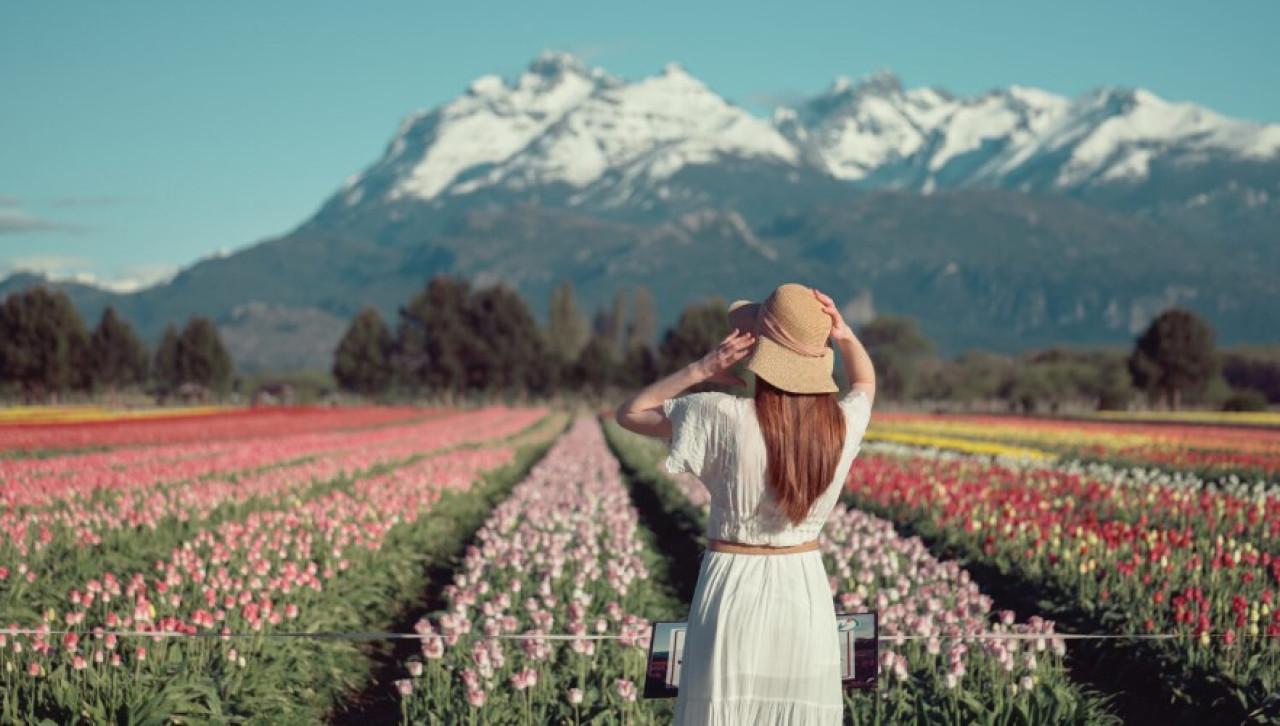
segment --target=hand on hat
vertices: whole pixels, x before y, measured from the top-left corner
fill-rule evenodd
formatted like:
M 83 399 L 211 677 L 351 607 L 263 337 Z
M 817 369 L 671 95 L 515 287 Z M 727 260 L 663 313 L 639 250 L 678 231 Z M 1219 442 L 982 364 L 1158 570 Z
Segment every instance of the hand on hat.
M 832 318 L 832 329 L 830 335 L 831 341 L 836 342 L 854 338 L 853 332 L 845 322 L 842 315 L 831 297 L 814 288 L 813 293 L 823 307 L 823 312 Z
M 704 381 L 731 385 L 746 386 L 745 381 L 732 372 L 732 367 L 749 355 L 756 344 L 756 336 L 748 332 L 734 329 L 731 334 L 721 341 L 718 346 L 694 364 Z

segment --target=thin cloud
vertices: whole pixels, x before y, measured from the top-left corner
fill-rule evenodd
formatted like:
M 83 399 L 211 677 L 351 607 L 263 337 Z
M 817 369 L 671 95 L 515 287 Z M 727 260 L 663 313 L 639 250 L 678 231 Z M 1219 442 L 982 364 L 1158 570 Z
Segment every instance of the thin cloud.
M 167 282 L 180 270 L 179 266 L 166 264 L 149 264 L 127 265 L 118 267 L 113 274 L 105 274 L 97 261 L 86 257 L 50 255 L 18 257 L 7 261 L 0 260 L 0 279 L 18 273 L 29 273 L 41 275 L 48 280 L 56 282 L 70 282 L 93 286 L 116 293 L 126 294 Z
M 0 234 L 44 233 L 51 232 L 83 232 L 84 228 L 34 217 L 17 206 L 8 206 L 0 205 Z
M 129 203 L 133 201 L 130 197 L 111 195 L 104 195 L 100 196 L 77 196 L 56 198 L 50 201 L 51 206 L 59 208 L 77 208 L 111 206 Z
M 30 216 L 22 210 L 17 208 L 0 209 L 0 234 L 14 234 L 18 233 L 54 231 L 58 228 L 56 224 Z
M 29 272 L 50 275 L 71 275 L 88 268 L 95 266 L 94 261 L 86 257 L 51 255 L 36 255 L 16 258 L 0 262 L 0 269 L 7 273 L 20 272 Z
M 0 207 L 13 206 L 17 206 L 18 202 L 17 198 L 8 195 L 0 194 Z

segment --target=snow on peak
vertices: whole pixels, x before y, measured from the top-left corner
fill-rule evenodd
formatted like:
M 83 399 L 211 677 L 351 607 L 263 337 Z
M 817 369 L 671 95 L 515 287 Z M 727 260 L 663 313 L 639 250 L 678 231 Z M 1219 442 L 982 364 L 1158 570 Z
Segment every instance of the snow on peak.
M 472 82 L 465 95 L 430 112 L 415 114 L 405 121 L 383 160 L 360 176 L 344 191 L 346 204 L 355 205 L 368 197 L 361 184 L 381 176 L 386 200 L 413 198 L 429 200 L 444 194 L 464 194 L 500 184 L 517 190 L 534 184 L 562 182 L 580 188 L 610 172 L 648 180 L 665 179 L 687 165 L 711 163 L 726 155 L 765 158 L 792 164 L 798 160 L 796 149 L 768 122 L 728 103 L 678 64 L 668 64 L 660 74 L 629 83 L 583 65 L 580 60 L 568 53 L 544 52 L 518 78 L 508 81 L 489 74 Z
M 964 99 L 937 88 L 904 89 L 898 76 L 884 69 L 854 81 L 838 75 L 826 90 L 791 108 L 776 108 L 769 119 L 758 118 L 722 98 L 678 63 L 667 64 L 658 74 L 627 82 L 562 51 L 544 51 L 513 79 L 490 74 L 476 78 L 458 98 L 437 108 L 408 115 L 380 161 L 348 181 L 339 194 L 348 207 L 368 201 L 426 200 L 493 187 L 523 189 L 542 184 L 566 184 L 598 199 L 587 187 L 605 179 L 619 199 L 630 195 L 636 184 L 661 183 L 688 166 L 712 164 L 730 156 L 812 168 L 838 179 L 922 189 L 971 184 L 1001 184 L 1011 178 L 1055 187 L 1144 178 L 1156 161 L 1204 159 L 1211 152 L 1256 160 L 1280 156 L 1280 125 L 1231 120 L 1193 103 L 1170 103 L 1145 90 L 1106 86 L 1073 100 L 1022 84 Z

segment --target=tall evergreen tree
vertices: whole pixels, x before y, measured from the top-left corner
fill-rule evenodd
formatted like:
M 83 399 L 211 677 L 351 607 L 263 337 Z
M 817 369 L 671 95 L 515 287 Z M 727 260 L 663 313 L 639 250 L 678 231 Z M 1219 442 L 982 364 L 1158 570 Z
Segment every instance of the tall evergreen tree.
M 648 347 L 653 345 L 657 332 L 657 318 L 651 293 L 646 287 L 642 286 L 635 290 L 631 324 L 628 331 L 626 345 L 628 349 L 638 346 Z
M 387 390 L 393 377 L 389 355 L 392 345 L 391 335 L 379 312 L 371 306 L 361 310 L 353 319 L 335 351 L 333 374 L 342 388 L 358 392 L 367 397 Z
M 102 387 L 110 391 L 136 384 L 141 384 L 147 379 L 149 355 L 145 345 L 128 322 L 120 318 L 112 306 L 107 306 L 90 337 L 91 376 L 95 387 Z
M 718 297 L 705 302 L 690 304 L 684 308 L 675 326 L 666 333 L 659 349 L 660 366 L 664 373 L 670 373 L 701 357 L 714 347 L 730 332 L 725 303 Z
M 1150 396 L 1163 398 L 1174 411 L 1180 407 L 1184 391 L 1203 389 L 1218 371 L 1214 332 L 1207 322 L 1187 309 L 1173 308 L 1157 316 L 1136 342 L 1128 364 L 1135 387 L 1147 391 Z
M 153 378 L 160 389 L 165 392 L 173 392 L 182 382 L 181 373 L 178 362 L 179 358 L 179 333 L 175 326 L 170 324 L 166 328 L 159 343 L 156 348 L 152 363 Z
M 473 334 L 468 327 L 468 309 L 471 303 L 471 286 L 465 279 L 437 275 L 431 279 L 424 290 L 417 294 L 407 306 L 401 308 L 395 342 L 393 359 L 396 379 L 412 390 L 429 389 L 437 391 L 462 392 L 467 386 L 466 350 Z
M 600 394 L 614 381 L 618 364 L 613 342 L 601 335 L 593 335 L 583 349 L 573 369 L 575 382 L 579 389 Z
M 588 322 L 584 314 L 579 310 L 572 281 L 566 280 L 552 292 L 547 337 L 553 352 L 566 362 L 575 361 L 588 340 L 590 333 Z
M 177 368 L 181 382 L 200 385 L 211 391 L 224 392 L 229 389 L 232 373 L 232 362 L 215 324 L 210 319 L 200 316 L 191 316 L 179 337 L 177 361 Z
M 610 346 L 615 357 L 623 356 L 625 350 L 627 327 L 627 310 L 625 293 L 620 290 L 616 293 L 611 308 L 598 308 L 593 325 L 593 333 L 601 338 Z
M 525 391 L 530 389 L 539 377 L 538 367 L 545 364 L 546 357 L 537 324 L 520 295 L 506 285 L 497 285 L 477 292 L 469 308 L 469 328 L 473 333 L 464 349 L 464 361 L 469 374 L 469 387 L 475 390 L 496 391 Z
M 653 382 L 659 377 L 660 371 L 659 362 L 656 355 L 651 347 L 642 345 L 636 345 L 628 349 L 615 375 L 615 379 L 618 384 L 633 389 L 641 387 Z
M 51 292 L 43 287 L 38 287 L 9 295 L 0 309 L 0 379 L 18 384 L 29 398 L 39 400 L 48 395 L 73 389 L 83 390 L 89 387 L 89 338 L 83 320 L 64 291 Z

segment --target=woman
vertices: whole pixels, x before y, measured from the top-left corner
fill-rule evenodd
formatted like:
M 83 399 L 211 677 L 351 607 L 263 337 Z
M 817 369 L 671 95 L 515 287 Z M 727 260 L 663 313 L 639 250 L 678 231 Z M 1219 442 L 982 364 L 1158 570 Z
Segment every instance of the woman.
M 702 359 L 647 387 L 619 407 L 616 420 L 630 431 L 671 440 L 667 469 L 695 474 L 711 493 L 708 541 L 690 611 L 676 706 L 676 724 L 840 724 L 843 714 L 834 604 L 816 538 L 837 499 L 870 418 L 876 378 L 870 358 L 828 295 L 789 283 L 776 289 L 762 304 L 739 302 L 730 307 L 731 334 Z M 757 380 L 754 401 L 712 392 L 675 397 L 687 387 L 704 382 L 743 383 L 730 369 L 744 358 Z M 839 399 L 832 375 L 834 356 L 827 339 L 839 348 L 852 389 Z

